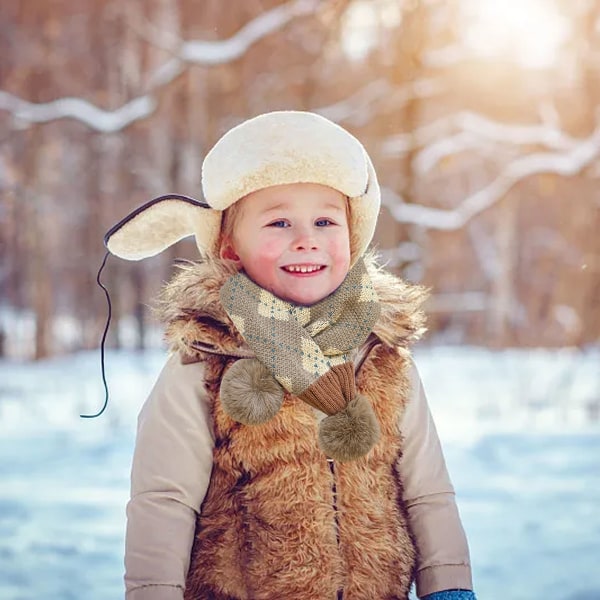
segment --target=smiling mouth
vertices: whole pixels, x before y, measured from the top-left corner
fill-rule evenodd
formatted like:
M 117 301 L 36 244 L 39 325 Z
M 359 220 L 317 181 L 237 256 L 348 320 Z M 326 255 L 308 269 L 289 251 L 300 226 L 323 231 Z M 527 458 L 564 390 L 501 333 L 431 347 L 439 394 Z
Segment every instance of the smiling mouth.
M 305 264 L 307 265 L 290 265 L 282 267 L 283 270 L 289 273 L 300 274 L 305 274 L 318 272 L 324 270 L 326 267 L 323 265 Z

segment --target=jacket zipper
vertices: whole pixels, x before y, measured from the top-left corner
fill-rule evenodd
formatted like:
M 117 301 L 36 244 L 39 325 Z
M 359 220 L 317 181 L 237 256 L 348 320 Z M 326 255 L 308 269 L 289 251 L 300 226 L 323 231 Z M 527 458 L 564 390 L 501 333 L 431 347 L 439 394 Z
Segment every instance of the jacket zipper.
M 327 461 L 332 478 L 332 503 L 334 514 L 334 524 L 335 528 L 337 545 L 339 550 L 340 541 L 339 528 L 339 518 L 336 479 L 336 473 L 334 460 L 331 458 L 327 458 Z M 344 593 L 343 588 L 337 590 L 336 600 L 343 600 Z
M 334 460 L 328 457 L 327 461 L 332 478 L 332 503 L 334 514 L 334 523 L 336 535 L 336 539 L 339 553 L 340 540 L 339 529 L 339 517 L 336 480 L 336 472 Z M 355 373 L 359 370 L 365 360 L 371 351 L 378 343 L 377 337 L 370 337 L 365 345 L 353 358 L 355 362 Z M 343 587 L 337 590 L 336 600 L 343 600 L 344 594 Z

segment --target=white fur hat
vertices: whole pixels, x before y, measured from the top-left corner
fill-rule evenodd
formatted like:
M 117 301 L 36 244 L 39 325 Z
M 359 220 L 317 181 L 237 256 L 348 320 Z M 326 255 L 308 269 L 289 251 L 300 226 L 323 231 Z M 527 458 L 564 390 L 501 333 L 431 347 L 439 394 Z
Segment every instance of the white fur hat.
M 380 190 L 371 160 L 360 142 L 340 126 L 317 114 L 298 111 L 279 111 L 263 114 L 242 123 L 225 133 L 207 155 L 202 166 L 202 186 L 206 202 L 179 195 L 171 194 L 154 199 L 125 217 L 106 234 L 105 243 L 110 253 L 128 260 L 138 260 L 155 255 L 182 238 L 193 235 L 201 253 L 217 255 L 223 211 L 248 194 L 270 186 L 295 183 L 314 183 L 329 186 L 348 196 L 350 209 L 350 243 L 353 263 L 367 248 L 373 236 L 380 205 Z

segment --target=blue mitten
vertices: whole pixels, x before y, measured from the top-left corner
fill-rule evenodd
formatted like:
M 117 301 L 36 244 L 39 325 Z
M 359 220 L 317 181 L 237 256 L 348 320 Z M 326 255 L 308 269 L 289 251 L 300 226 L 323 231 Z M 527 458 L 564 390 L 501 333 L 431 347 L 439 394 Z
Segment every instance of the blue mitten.
M 426 596 L 421 599 L 423 600 L 477 600 L 474 592 L 467 590 L 447 590 L 433 593 Z

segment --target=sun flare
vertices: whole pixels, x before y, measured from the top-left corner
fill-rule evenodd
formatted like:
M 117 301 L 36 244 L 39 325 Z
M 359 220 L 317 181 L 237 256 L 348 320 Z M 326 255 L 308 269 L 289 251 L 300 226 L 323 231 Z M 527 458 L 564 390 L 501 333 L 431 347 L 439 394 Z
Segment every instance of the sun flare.
M 378 31 L 383 27 L 392 28 L 398 25 L 401 19 L 401 8 L 397 0 L 353 0 L 344 14 L 342 24 L 342 36 L 341 40 L 342 48 L 346 55 L 353 60 L 361 60 L 374 48 L 380 43 Z
M 467 49 L 481 56 L 494 59 L 501 58 L 513 60 L 526 68 L 543 68 L 552 66 L 555 62 L 561 47 L 568 34 L 568 23 L 566 18 L 560 13 L 554 0 L 461 0 L 462 36 Z

